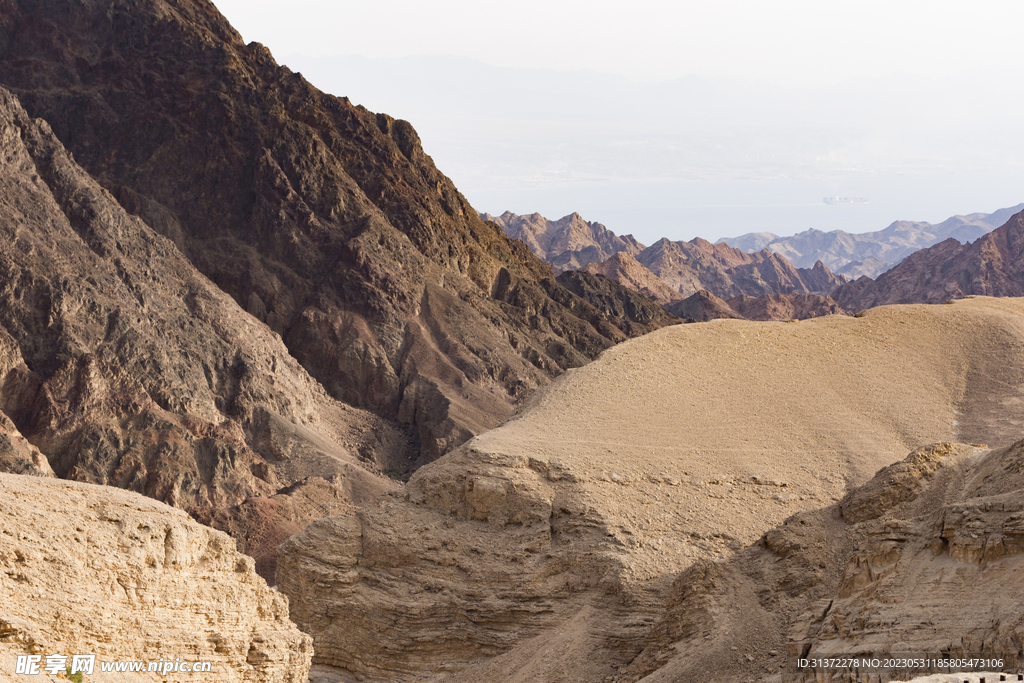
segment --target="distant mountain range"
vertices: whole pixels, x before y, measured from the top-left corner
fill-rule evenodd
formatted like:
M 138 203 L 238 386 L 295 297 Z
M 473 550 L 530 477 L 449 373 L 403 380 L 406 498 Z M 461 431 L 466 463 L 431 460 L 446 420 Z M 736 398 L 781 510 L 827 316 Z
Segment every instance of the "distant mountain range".
M 716 243 L 726 243 L 749 253 L 767 249 L 783 256 L 798 267 L 809 267 L 819 260 L 837 273 L 855 279 L 863 275 L 875 278 L 914 252 L 951 238 L 961 242 L 972 242 L 1003 224 L 1013 215 L 1024 209 L 1024 203 L 989 214 L 981 213 L 953 216 L 938 224 L 909 221 L 896 221 L 883 230 L 857 234 L 839 230 L 824 232 L 813 228 L 786 238 L 767 232 L 748 233 L 737 237 L 719 239 Z
M 548 262 L 557 274 L 565 270 L 581 270 L 589 263 L 606 260 L 616 253 L 624 252 L 635 256 L 645 248 L 631 235 L 618 236 L 599 223 L 586 221 L 577 213 L 573 213 L 553 222 L 537 213 L 520 216 L 507 211 L 498 217 L 482 212 L 481 219 L 498 224 L 507 236 L 524 241 L 533 253 Z
M 611 279 L 661 304 L 668 312 L 687 320 L 704 320 L 721 317 L 744 317 L 757 320 L 803 318 L 854 311 L 886 303 L 934 302 L 969 294 L 1024 294 L 1024 267 L 1017 268 L 1016 241 L 995 230 L 1024 209 L 1024 203 L 988 214 L 980 213 L 952 217 L 940 223 L 896 221 L 883 230 L 858 234 L 836 231 L 809 230 L 787 238 L 766 232 L 750 233 L 712 243 L 699 238 L 687 242 L 662 239 L 647 248 L 629 235 L 619 237 L 600 223 L 586 221 L 576 212 L 553 222 L 537 214 L 522 216 L 507 212 L 497 217 L 481 213 L 483 219 L 497 223 L 508 236 L 521 239 L 559 274 L 574 269 Z
M 835 290 L 835 298 L 852 311 L 876 306 L 901 303 L 939 303 L 974 295 L 1004 297 L 1024 297 L 1024 211 L 1013 216 L 1003 225 L 969 244 L 963 244 L 952 238 L 913 253 L 896 266 L 875 279 L 861 278 Z

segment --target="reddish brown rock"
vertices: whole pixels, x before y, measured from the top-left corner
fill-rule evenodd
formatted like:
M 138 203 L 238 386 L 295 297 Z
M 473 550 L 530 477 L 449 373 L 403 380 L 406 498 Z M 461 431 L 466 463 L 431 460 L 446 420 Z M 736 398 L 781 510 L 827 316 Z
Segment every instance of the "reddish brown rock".
M 670 312 L 689 322 L 703 322 L 715 319 L 730 318 L 741 318 L 744 317 L 730 307 L 729 303 L 705 290 L 700 290 L 686 299 L 675 301 L 664 308 Z
M 658 303 L 663 305 L 680 298 L 680 295 L 671 288 L 662 280 L 648 269 L 637 261 L 633 255 L 621 251 L 601 263 L 592 263 L 586 266 L 585 271 L 594 274 L 598 274 L 616 281 Z
M 683 299 L 702 288 L 724 299 L 745 294 L 755 296 L 777 293 L 829 293 L 847 280 L 837 275 L 819 262 L 809 269 L 797 268 L 783 257 L 766 250 L 750 254 L 723 244 L 713 244 L 699 237 L 689 242 L 674 242 L 663 239 L 638 254 L 637 260 L 657 276 Z

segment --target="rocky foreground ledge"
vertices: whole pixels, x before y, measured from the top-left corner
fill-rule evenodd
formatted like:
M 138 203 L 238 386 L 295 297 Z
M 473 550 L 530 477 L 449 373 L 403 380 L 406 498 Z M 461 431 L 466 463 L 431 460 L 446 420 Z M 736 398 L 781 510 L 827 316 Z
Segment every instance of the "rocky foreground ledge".
M 288 600 L 255 573 L 253 559 L 236 551 L 234 541 L 227 535 L 194 522 L 183 512 L 135 493 L 109 487 L 19 475 L 0 475 L 0 679 L 15 680 L 16 655 L 30 653 L 52 655 L 96 654 L 97 662 L 173 660 L 211 662 L 211 672 L 194 676 L 208 682 L 306 683 L 312 652 L 311 638 L 300 632 L 288 618 Z M 152 673 L 102 674 L 98 665 L 89 682 L 168 679 Z M 39 676 L 16 677 L 34 681 Z

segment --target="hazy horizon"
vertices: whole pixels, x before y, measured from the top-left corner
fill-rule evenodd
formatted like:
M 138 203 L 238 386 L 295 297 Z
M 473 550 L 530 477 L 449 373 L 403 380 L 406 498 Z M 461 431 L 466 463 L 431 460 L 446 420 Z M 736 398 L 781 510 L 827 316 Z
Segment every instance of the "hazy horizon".
M 1024 140 L 1016 131 L 1024 97 L 1014 85 L 1024 73 L 1024 54 L 1001 36 L 1023 8 L 966 13 L 950 4 L 884 6 L 867 2 L 855 12 L 791 1 L 767 13 L 750 3 L 727 3 L 746 10 L 731 25 L 724 10 L 684 5 L 665 14 L 665 26 L 692 17 L 682 36 L 703 27 L 700 40 L 658 60 L 651 53 L 676 49 L 661 26 L 647 36 L 635 34 L 630 16 L 619 32 L 592 6 L 574 18 L 564 15 L 565 3 L 551 2 L 549 16 L 506 5 L 472 7 L 452 0 L 427 11 L 396 1 L 339 14 L 336 7 L 307 0 L 284 12 L 278 3 L 223 1 L 216 3 L 246 39 L 265 43 L 279 60 L 323 90 L 414 124 L 425 150 L 477 210 L 494 214 L 539 212 L 552 219 L 574 212 L 646 242 L 660 239 L 720 238 L 764 230 L 787 236 L 810 228 L 862 232 L 882 229 L 895 220 L 939 222 L 952 215 L 994 211 L 1024 201 Z M 584 24 L 591 43 L 621 57 L 617 74 L 592 46 L 568 58 L 565 46 L 579 46 Z M 866 196 L 867 205 L 826 207 L 823 195 Z M 537 42 L 560 28 L 562 41 Z M 460 27 L 467 40 L 444 40 Z M 706 60 L 692 57 L 702 45 Z M 394 9 L 388 22 L 379 13 Z

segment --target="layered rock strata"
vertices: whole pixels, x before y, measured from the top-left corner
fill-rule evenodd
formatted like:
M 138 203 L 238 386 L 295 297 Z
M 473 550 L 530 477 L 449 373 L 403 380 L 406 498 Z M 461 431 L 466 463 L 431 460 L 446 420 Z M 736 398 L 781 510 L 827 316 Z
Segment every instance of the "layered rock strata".
M 183 512 L 137 494 L 108 487 L 19 475 L 0 474 L 0 514 L 4 519 L 0 542 L 0 668 L 6 680 L 15 680 L 16 654 L 44 655 L 59 654 L 87 654 L 96 654 L 95 673 L 84 678 L 91 681 L 166 680 L 167 674 L 103 674 L 100 662 L 210 662 L 211 672 L 195 675 L 205 680 L 227 683 L 305 683 L 310 664 L 311 640 L 288 619 L 288 601 L 255 573 L 252 559 L 236 551 L 231 537 L 194 522 Z

